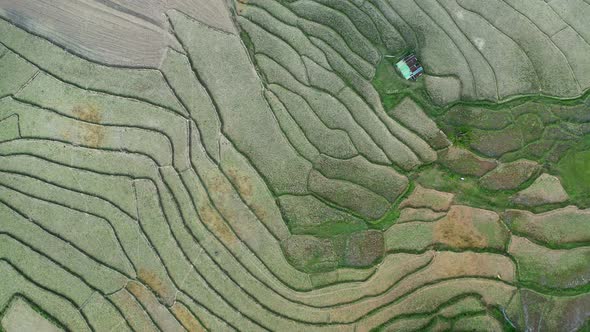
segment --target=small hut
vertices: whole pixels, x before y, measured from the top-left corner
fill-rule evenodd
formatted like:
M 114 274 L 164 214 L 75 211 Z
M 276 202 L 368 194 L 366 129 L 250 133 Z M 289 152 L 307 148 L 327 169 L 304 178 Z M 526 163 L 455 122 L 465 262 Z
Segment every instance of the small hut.
M 423 68 L 418 61 L 414 53 L 406 56 L 396 64 L 396 66 L 404 78 L 408 80 L 415 80 L 423 74 Z

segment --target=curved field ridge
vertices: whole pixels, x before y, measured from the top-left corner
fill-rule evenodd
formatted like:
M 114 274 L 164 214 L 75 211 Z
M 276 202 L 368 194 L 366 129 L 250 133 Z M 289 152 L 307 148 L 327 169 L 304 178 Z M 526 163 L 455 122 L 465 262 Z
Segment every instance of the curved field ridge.
M 67 17 L 74 5 L 61 1 L 0 1 L 0 331 L 23 329 L 85 331 L 328 331 L 553 330 L 566 325 L 569 332 L 587 328 L 590 311 L 590 210 L 576 207 L 566 192 L 560 200 L 545 197 L 547 177 L 555 186 L 561 180 L 554 170 L 530 160 L 527 147 L 547 141 L 552 152 L 560 143 L 577 144 L 590 130 L 587 106 L 572 100 L 545 108 L 529 101 L 495 111 L 464 104 L 459 100 L 498 101 L 530 94 L 574 99 L 584 94 L 590 84 L 587 56 L 590 27 L 583 17 L 590 7 L 583 2 L 493 0 L 484 4 L 468 0 L 294 0 L 245 0 L 229 3 L 221 0 L 131 1 L 81 0 L 79 16 Z M 412 48 L 421 58 L 429 75 L 427 84 L 401 82 L 383 55 L 404 53 Z M 417 98 L 416 91 L 438 104 L 457 103 L 433 117 L 432 102 Z M 534 193 L 535 205 L 523 203 L 522 195 Z M 452 91 L 446 96 L 436 82 L 446 82 Z

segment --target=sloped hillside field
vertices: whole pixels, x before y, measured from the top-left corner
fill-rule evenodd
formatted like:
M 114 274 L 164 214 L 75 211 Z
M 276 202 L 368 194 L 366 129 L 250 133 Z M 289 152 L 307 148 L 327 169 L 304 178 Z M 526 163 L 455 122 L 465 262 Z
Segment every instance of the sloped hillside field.
M 0 331 L 589 331 L 590 323 L 590 2 L 583 0 L 145 0 L 23 1 L 0 0 Z M 408 81 L 396 70 L 396 62 L 413 53 L 423 67 L 424 75 Z

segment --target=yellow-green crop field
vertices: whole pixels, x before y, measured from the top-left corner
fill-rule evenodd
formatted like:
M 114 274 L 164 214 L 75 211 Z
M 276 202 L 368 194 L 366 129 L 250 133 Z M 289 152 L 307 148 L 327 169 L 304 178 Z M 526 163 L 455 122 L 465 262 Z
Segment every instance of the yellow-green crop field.
M 8 0 L 0 2 L 0 331 L 562 331 L 590 331 L 590 2 L 586 0 L 273 0 Z M 425 74 L 416 80 L 406 80 L 395 70 L 397 61 L 410 53 L 417 56 Z

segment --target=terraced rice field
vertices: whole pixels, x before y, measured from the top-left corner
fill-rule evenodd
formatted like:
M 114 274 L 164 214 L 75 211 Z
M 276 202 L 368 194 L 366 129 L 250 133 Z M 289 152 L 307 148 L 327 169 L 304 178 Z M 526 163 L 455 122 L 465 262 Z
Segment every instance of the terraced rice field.
M 590 327 L 590 6 L 585 0 L 322 0 L 0 1 L 0 331 L 209 331 L 368 331 L 587 331 Z M 415 82 L 404 80 L 393 68 L 398 58 L 412 51 L 418 56 L 427 74 Z

